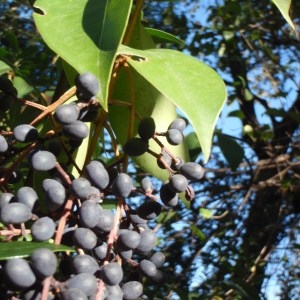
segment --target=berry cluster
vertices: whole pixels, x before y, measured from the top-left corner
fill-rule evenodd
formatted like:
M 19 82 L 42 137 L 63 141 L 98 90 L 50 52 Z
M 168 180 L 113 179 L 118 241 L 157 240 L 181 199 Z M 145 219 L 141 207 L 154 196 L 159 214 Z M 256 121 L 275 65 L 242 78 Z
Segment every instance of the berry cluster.
M 82 140 L 86 138 L 89 134 L 89 130 L 85 122 L 90 122 L 94 121 L 97 116 L 99 107 L 99 103 L 95 97 L 98 92 L 99 88 L 99 83 L 97 78 L 93 74 L 89 73 L 84 73 L 76 77 L 75 82 L 77 89 L 76 96 L 77 94 L 78 101 L 74 101 L 70 103 L 59 106 L 55 111 L 54 117 L 59 124 L 61 124 L 63 133 L 65 136 L 69 138 L 70 142 L 73 146 L 77 145 L 78 146 L 81 144 Z
M 123 147 L 124 153 L 130 156 L 138 156 L 148 152 L 156 157 L 158 165 L 168 171 L 169 180 L 160 187 L 160 203 L 155 195 L 151 180 L 147 176 L 141 180 L 140 185 L 134 184 L 132 177 L 114 166 L 107 166 L 99 160 L 92 160 L 83 167 L 76 179 L 68 171 L 68 167 L 73 164 L 71 153 L 90 134 L 86 122 L 91 122 L 98 115 L 99 105 L 95 97 L 99 90 L 99 83 L 96 77 L 88 72 L 78 76 L 75 81 L 77 100 L 71 103 L 59 105 L 48 114 L 53 125 L 53 130 L 41 134 L 34 125 L 40 120 L 36 119 L 29 124 L 20 124 L 10 132 L 2 130 L 0 136 L 1 192 L 0 201 L 0 234 L 4 241 L 13 241 L 17 238 L 27 239 L 29 235 L 34 242 L 50 242 L 70 246 L 77 253 L 55 252 L 43 247 L 34 250 L 28 258 L 12 258 L 0 265 L 0 270 L 7 284 L 0 287 L 6 294 L 8 299 L 62 299 L 66 300 L 81 299 L 136 299 L 142 295 L 144 278 L 160 285 L 165 281 L 165 275 L 160 269 L 166 260 L 163 253 L 154 251 L 157 241 L 156 233 L 148 223 L 157 217 L 165 207 L 178 205 L 178 194 L 184 192 L 188 200 L 193 199 L 193 190 L 188 181 L 199 180 L 203 175 L 203 168 L 195 163 L 184 163 L 182 159 L 175 157 L 157 137 L 164 136 L 169 144 L 177 145 L 183 141 L 183 131 L 186 125 L 184 119 L 178 118 L 171 123 L 166 132 L 157 132 L 154 120 L 150 117 L 140 120 L 138 128 L 139 137 L 130 138 Z M 28 162 L 29 173 L 42 172 L 41 186 L 27 184 L 12 191 L 8 183 L 16 183 L 24 175 L 17 176 L 18 165 Z M 1 111 L 8 111 L 10 107 L 5 101 L 5 96 L 14 97 L 18 102 L 14 88 L 10 80 L 1 77 L 0 84 L 1 93 L 0 106 Z M 145 201 L 134 210 L 130 205 L 128 200 L 133 192 L 145 196 Z M 105 197 L 113 197 L 116 201 L 116 212 L 104 208 Z M 148 147 L 151 138 L 161 146 L 161 153 L 155 153 Z M 58 161 L 60 147 L 67 153 L 68 161 L 63 163 Z
M 179 145 L 183 140 L 183 132 L 186 127 L 186 121 L 182 118 L 178 118 L 171 122 L 166 132 L 156 132 L 156 127 L 155 122 L 150 116 L 141 120 L 138 126 L 138 133 L 140 137 L 135 137 L 131 138 L 124 144 L 123 151 L 130 156 L 139 156 L 147 152 L 156 157 L 157 159 L 157 163 L 160 168 L 167 169 L 169 173 L 169 180 L 162 185 L 160 191 L 160 198 L 164 205 L 173 207 L 177 205 L 179 200 L 178 194 L 184 192 L 187 200 L 192 200 L 194 196 L 193 188 L 189 185 L 189 181 L 198 181 L 204 176 L 204 170 L 199 164 L 192 162 L 184 163 L 183 159 L 174 156 L 157 137 L 160 136 L 164 136 L 169 144 L 173 146 Z M 157 154 L 149 149 L 149 140 L 152 138 L 161 148 L 161 153 Z

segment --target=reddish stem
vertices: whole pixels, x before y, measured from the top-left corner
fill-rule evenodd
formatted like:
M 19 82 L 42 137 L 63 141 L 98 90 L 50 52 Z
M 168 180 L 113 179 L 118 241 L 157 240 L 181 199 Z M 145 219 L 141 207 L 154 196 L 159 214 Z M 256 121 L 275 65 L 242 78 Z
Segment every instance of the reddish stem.
M 61 242 L 63 231 L 65 227 L 68 217 L 70 216 L 73 203 L 73 197 L 71 196 L 67 201 L 65 205 L 64 210 L 59 222 L 58 229 L 57 229 L 54 241 L 54 244 L 59 245 Z
M 51 283 L 52 276 L 45 278 L 43 282 L 43 288 L 41 298 L 41 300 L 47 300 L 48 298 L 49 291 Z

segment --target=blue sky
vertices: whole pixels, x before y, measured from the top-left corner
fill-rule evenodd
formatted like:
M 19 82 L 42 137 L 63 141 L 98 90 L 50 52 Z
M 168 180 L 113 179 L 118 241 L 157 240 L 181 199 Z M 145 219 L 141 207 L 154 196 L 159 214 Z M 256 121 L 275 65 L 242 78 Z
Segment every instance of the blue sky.
M 235 117 L 228 117 L 229 113 L 239 109 L 238 103 L 235 101 L 229 105 L 227 103 L 223 109 L 217 124 L 217 128 L 222 129 L 223 133 L 237 137 L 241 137 L 243 128 L 241 120 Z M 268 103 L 273 108 L 281 109 L 282 108 L 287 109 L 291 106 L 300 86 L 300 63 L 295 61 L 294 66 L 299 72 L 295 72 L 295 78 L 286 81 L 284 88 L 289 93 L 284 97 L 277 97 L 272 99 L 268 98 Z M 283 250 L 277 250 L 276 255 L 280 258 L 278 264 L 270 264 L 267 269 L 267 273 L 272 274 L 271 278 L 265 282 L 266 296 L 268 300 L 274 300 L 281 299 L 277 295 L 280 289 L 276 276 L 277 271 L 283 268 L 280 260 L 287 252 Z M 198 1 L 200 5 L 199 9 L 195 12 L 194 11 L 193 21 L 197 22 L 202 25 L 207 25 L 207 14 L 206 10 L 209 5 L 213 5 L 216 1 L 208 0 Z M 271 126 L 270 119 L 266 113 L 265 108 L 256 102 L 255 107 L 259 123 Z M 198 271 L 195 277 L 195 283 L 205 280 L 204 269 L 200 261 Z M 257 75 L 264 70 L 257 68 L 248 73 L 248 80 L 254 82 Z M 262 88 L 269 92 L 276 89 L 276 86 L 273 86 L 271 81 L 267 84 Z M 278 248 L 284 248 L 289 244 L 289 239 L 285 238 L 278 246 Z M 182 4 L 178 4 L 178 9 L 184 12 L 188 11 L 191 7 L 187 7 Z M 294 55 L 291 53 L 283 53 L 283 60 L 288 58 L 289 55 Z M 214 61 L 217 59 L 213 56 L 204 61 Z M 228 79 L 226 74 L 219 74 L 224 78 Z M 282 65 L 284 65 L 285 61 L 281 61 Z

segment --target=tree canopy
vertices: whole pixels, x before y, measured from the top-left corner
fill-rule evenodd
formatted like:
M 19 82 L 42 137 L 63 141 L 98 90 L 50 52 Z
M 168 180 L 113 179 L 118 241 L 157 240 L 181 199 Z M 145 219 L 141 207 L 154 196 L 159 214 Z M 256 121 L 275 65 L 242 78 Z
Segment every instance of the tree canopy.
M 4 276 L 0 288 L 2 297 L 25 299 L 31 290 L 40 293 L 41 299 L 65 297 L 79 274 L 75 258 L 85 254 L 95 260 L 97 265 L 82 281 L 95 282 L 95 286 L 78 286 L 89 297 L 104 299 L 113 293 L 124 299 L 136 299 L 142 295 L 147 299 L 266 299 L 277 296 L 281 299 L 298 299 L 300 295 L 299 284 L 299 232 L 300 194 L 299 175 L 300 46 L 299 40 L 300 4 L 296 1 L 149 1 L 114 0 L 100 1 L 23 1 L 1 2 L 0 65 L 0 153 L 1 189 L 0 200 L 1 272 Z M 48 256 L 53 251 L 57 269 L 43 277 L 34 260 L 41 248 Z M 34 280 L 24 287 L 10 269 L 13 263 L 20 265 Z M 36 229 L 46 216 L 54 225 L 52 235 L 39 239 Z M 124 274 L 118 282 L 110 278 L 110 269 L 120 275 L 120 265 Z M 134 243 L 148 233 L 150 237 L 134 246 L 125 243 L 129 240 Z M 165 255 L 165 263 L 156 263 L 155 255 Z M 150 242 L 154 233 L 156 240 L 147 251 L 143 250 Z M 105 244 L 104 257 L 98 256 Z M 15 257 L 25 257 L 21 263 Z M 71 121 L 65 119 L 69 111 Z M 89 235 L 91 240 L 82 242 Z M 118 286 L 119 290 L 109 289 Z

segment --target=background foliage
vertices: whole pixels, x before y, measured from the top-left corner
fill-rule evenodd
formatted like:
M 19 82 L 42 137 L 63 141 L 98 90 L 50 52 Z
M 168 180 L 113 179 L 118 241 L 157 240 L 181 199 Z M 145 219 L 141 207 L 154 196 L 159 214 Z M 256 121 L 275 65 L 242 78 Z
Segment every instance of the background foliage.
M 269 294 L 279 293 L 280 299 L 298 299 L 300 295 L 299 286 L 299 226 L 300 200 L 299 137 L 300 82 L 299 49 L 299 3 L 293 0 L 290 13 L 296 31 L 292 30 L 274 4 L 269 1 L 145 1 L 142 22 L 149 32 L 154 29 L 163 30 L 181 39 L 184 43 L 151 35 L 158 48 L 177 49 L 203 61 L 217 71 L 225 81 L 228 93 L 228 100 L 214 133 L 212 153 L 208 162 L 204 165 L 206 169 L 205 178 L 195 186 L 196 197 L 188 210 L 183 204 L 160 215 L 156 224 L 161 240 L 159 247 L 169 257 L 165 270 L 169 275 L 170 280 L 165 286 L 156 287 L 146 284 L 148 299 L 264 299 Z M 13 68 L 14 82 L 19 92 L 19 97 L 28 96 L 44 104 L 56 100 L 69 86 L 65 76 L 72 77 L 73 68 L 69 70 L 53 51 L 61 51 L 51 47 L 51 28 L 39 26 L 40 32 L 49 38 L 46 45 L 40 36 L 31 17 L 32 7 L 27 1 L 5 1 L 0 3 L 2 31 L 0 35 L 1 72 L 5 72 Z M 162 63 L 168 59 L 153 54 L 153 60 L 159 60 L 147 74 L 147 69 L 139 68 L 136 61 L 131 62 L 136 80 L 143 88 L 152 93 L 159 91 L 170 99 L 190 117 L 182 98 L 187 95 L 169 95 L 170 90 L 153 83 L 155 71 L 165 67 Z M 78 58 L 78 53 L 84 52 L 85 42 L 67 41 L 66 56 L 60 55 L 79 72 L 86 71 L 79 66 L 84 61 Z M 185 138 L 191 160 L 205 163 L 208 153 L 207 149 L 204 157 L 192 128 Z M 138 52 L 154 47 L 140 27 L 138 38 L 132 39 L 130 47 L 141 49 L 129 53 L 142 57 L 147 53 L 152 57 L 153 52 Z M 103 78 L 105 82 L 112 67 L 112 57 L 105 67 Z M 75 65 L 66 59 L 74 50 Z M 214 122 L 210 121 L 207 136 L 209 141 Z M 187 96 L 192 98 L 195 91 L 187 86 L 183 89 L 192 94 Z M 105 95 L 109 92 L 106 86 L 101 98 L 105 108 Z M 141 170 L 136 168 L 131 175 L 139 177 Z M 115 117 L 122 113 L 119 108 L 111 112 Z M 119 138 L 124 141 L 125 133 L 120 131 Z M 142 116 L 147 113 L 141 108 L 137 109 Z M 192 119 L 197 132 L 198 120 Z M 211 85 L 207 92 L 217 92 Z M 168 119 L 173 120 L 175 107 Z M 53 32 L 53 38 L 58 38 L 58 32 Z M 155 91 L 148 84 L 149 80 L 155 87 Z M 120 92 L 116 89 L 115 93 L 119 98 Z M 26 122 L 26 113 L 21 120 Z

